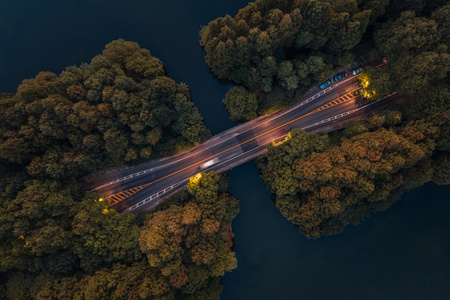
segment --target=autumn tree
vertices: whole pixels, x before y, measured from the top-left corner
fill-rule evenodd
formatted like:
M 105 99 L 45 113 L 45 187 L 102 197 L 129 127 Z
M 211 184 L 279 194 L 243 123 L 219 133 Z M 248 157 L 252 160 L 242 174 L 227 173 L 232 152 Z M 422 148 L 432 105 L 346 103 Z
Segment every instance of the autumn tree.
M 399 127 L 401 116 L 398 112 L 385 112 L 363 122 L 352 122 L 339 139 L 334 138 L 332 144 L 327 136 L 309 134 L 293 129 L 291 138 L 277 146 L 269 146 L 266 154 L 257 160 L 261 175 L 269 189 L 276 194 L 276 204 L 280 211 L 308 237 L 313 238 L 339 231 L 349 223 L 356 223 L 372 210 L 378 209 L 393 201 L 393 195 L 405 188 L 421 185 L 433 177 L 433 169 L 423 161 L 429 160 L 435 147 L 434 141 L 439 128 L 423 120 L 411 121 Z
M 133 215 L 116 213 L 98 194 L 81 191 L 76 179 L 85 174 L 105 167 L 170 155 L 200 143 L 210 136 L 210 132 L 203 124 L 203 118 L 191 101 L 189 89 L 185 84 L 178 84 L 168 77 L 161 62 L 135 43 L 118 40 L 107 45 L 102 54 L 94 57 L 90 63 L 66 68 L 59 76 L 49 72 L 41 72 L 35 78 L 24 80 L 15 94 L 0 94 L 0 239 L 0 275 L 5 283 L 0 285 L 0 292 L 12 299 L 169 299 L 201 295 L 210 292 L 217 297 L 222 287 L 217 280 L 226 271 L 235 268 L 236 260 L 230 248 L 232 235 L 229 224 L 238 211 L 237 199 L 223 192 L 228 188 L 227 177 L 210 174 L 211 184 L 218 187 L 204 206 L 189 195 L 178 209 L 186 210 L 187 219 L 191 207 L 206 207 L 195 230 L 202 229 L 205 235 L 190 234 L 187 244 L 196 246 L 194 250 L 182 243 L 175 255 L 180 255 L 187 267 L 176 272 L 168 272 L 174 265 L 151 265 L 139 247 L 141 232 Z M 164 214 L 170 216 L 171 208 Z M 172 228 L 165 228 L 169 235 Z M 214 251 L 214 259 L 209 258 Z
M 236 259 L 233 252 L 229 248 L 228 242 L 230 238 L 229 223 L 236 213 L 237 200 L 233 197 L 223 193 L 219 195 L 219 186 L 220 176 L 212 171 L 190 179 L 188 187 L 191 199 L 181 205 L 173 205 L 168 208 L 148 215 L 140 235 L 140 248 L 146 255 L 151 267 L 158 268 L 173 288 L 180 289 L 188 294 L 205 287 L 205 285 L 209 280 L 222 275 L 226 272 L 236 268 Z

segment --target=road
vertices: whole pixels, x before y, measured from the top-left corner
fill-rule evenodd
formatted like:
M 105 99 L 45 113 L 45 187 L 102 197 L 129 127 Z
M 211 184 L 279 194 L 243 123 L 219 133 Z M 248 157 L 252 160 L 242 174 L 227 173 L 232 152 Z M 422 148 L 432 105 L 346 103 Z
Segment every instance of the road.
M 215 136 L 185 153 L 169 158 L 144 164 L 99 176 L 94 175 L 88 176 L 83 180 L 85 189 L 97 192 L 110 203 L 110 207 L 120 212 L 129 212 L 136 213 L 142 210 L 152 209 L 164 199 L 175 192 L 185 188 L 189 178 L 199 173 L 214 170 L 219 173 L 248 161 L 264 153 L 267 145 L 272 142 L 282 141 L 293 128 L 300 128 L 308 132 L 329 131 L 334 131 L 333 123 L 359 118 L 380 109 L 392 101 L 394 95 L 367 105 L 359 105 L 355 98 L 354 93 L 359 88 L 357 76 L 350 75 L 339 82 L 335 82 L 325 89 L 321 90 L 316 89 L 296 104 L 273 114 L 267 115 L 237 126 Z

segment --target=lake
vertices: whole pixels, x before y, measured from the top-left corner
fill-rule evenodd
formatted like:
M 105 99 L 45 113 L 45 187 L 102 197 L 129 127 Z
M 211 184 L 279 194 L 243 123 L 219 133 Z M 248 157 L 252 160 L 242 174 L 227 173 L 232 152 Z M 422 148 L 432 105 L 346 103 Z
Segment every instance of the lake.
M 241 200 L 241 210 L 234 223 L 238 268 L 223 278 L 224 289 L 222 298 L 227 300 L 250 299 L 447 299 L 450 294 L 450 219 L 447 214 L 450 210 L 450 186 L 440 187 L 431 183 L 408 193 L 388 210 L 371 217 L 356 227 L 350 226 L 341 234 L 316 240 L 307 240 L 278 212 L 253 163 L 249 162 L 230 171 L 231 179 L 230 191 Z M 0 35 L 3 39 L 0 45 L 0 92 L 14 92 L 22 79 L 34 77 L 39 71 L 51 71 L 59 74 L 66 66 L 89 62 L 92 57 L 100 53 L 108 42 L 120 38 L 137 42 L 161 60 L 174 80 L 187 83 L 192 91 L 193 100 L 205 118 L 205 123 L 215 134 L 233 126 L 221 102 L 229 86 L 220 84 L 208 70 L 199 43 L 199 29 L 210 21 L 226 14 L 234 15 L 247 1 L 232 0 L 226 1 L 208 0 L 192 1 L 170 0 L 92 1 L 82 0 L 64 1 L 0 0 Z

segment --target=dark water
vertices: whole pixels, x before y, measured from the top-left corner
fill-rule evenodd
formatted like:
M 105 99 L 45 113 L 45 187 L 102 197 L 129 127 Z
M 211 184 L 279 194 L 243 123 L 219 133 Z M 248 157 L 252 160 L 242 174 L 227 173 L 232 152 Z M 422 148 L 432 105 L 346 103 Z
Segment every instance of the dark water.
M 23 79 L 33 77 L 40 71 L 49 71 L 59 74 L 66 66 L 79 65 L 83 62 L 88 62 L 104 49 L 105 44 L 119 38 L 136 42 L 142 47 L 150 50 L 151 54 L 161 59 L 169 74 L 175 81 L 187 83 L 191 89 L 195 103 L 205 117 L 206 124 L 215 134 L 233 126 L 221 102 L 228 87 L 220 84 L 208 71 L 199 43 L 201 27 L 217 17 L 227 14 L 235 15 L 239 8 L 247 5 L 248 1 L 236 0 L 221 1 L 213 0 L 188 1 L 178 0 L 132 0 L 128 1 L 106 0 L 0 0 L 0 92 L 14 92 Z
M 272 202 L 252 162 L 231 170 L 231 190 L 241 201 L 241 211 L 233 224 L 236 235 L 236 250 L 239 268 L 224 277 L 224 299 L 450 299 L 450 241 L 448 212 L 450 212 L 450 186 L 442 187 L 430 184 L 407 194 L 387 211 L 376 215 L 356 227 L 349 227 L 341 235 L 309 241 L 299 234 L 295 228 L 283 218 Z M 236 0 L 223 1 L 211 0 L 192 1 L 174 0 L 87 1 L 81 0 L 38 1 L 34 0 L 0 0 L 0 91 L 14 92 L 23 79 L 32 77 L 42 70 L 60 73 L 66 66 L 89 62 L 92 57 L 101 52 L 105 44 L 118 38 L 135 41 L 162 60 L 171 77 L 190 86 L 194 101 L 204 116 L 208 127 L 216 134 L 232 126 L 220 101 L 229 87 L 217 83 L 208 70 L 198 43 L 200 26 L 224 14 L 234 15 L 248 1 Z
M 428 184 L 407 194 L 387 211 L 376 214 L 356 227 L 350 226 L 341 234 L 316 240 L 308 240 L 299 233 L 296 228 L 285 219 L 270 200 L 270 195 L 257 175 L 257 170 L 251 162 L 229 171 L 231 178 L 231 191 L 241 200 L 240 213 L 234 221 L 236 248 L 239 268 L 225 276 L 223 299 L 364 299 L 450 299 L 450 239 L 448 214 L 450 210 L 450 186 L 442 187 L 432 184 Z

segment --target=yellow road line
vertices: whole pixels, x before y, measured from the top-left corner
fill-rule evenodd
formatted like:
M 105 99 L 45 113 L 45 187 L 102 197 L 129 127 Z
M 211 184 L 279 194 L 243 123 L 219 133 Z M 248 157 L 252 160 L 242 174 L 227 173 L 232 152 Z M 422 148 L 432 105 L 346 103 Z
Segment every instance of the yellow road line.
M 113 196 L 114 197 L 120 198 L 120 201 L 116 201 L 118 202 L 122 201 L 127 198 L 135 194 L 144 188 L 151 184 L 152 183 L 148 183 L 143 185 L 131 188 L 127 190 L 119 192 L 120 193 L 115 194 L 105 197 L 109 202 L 111 198 L 113 200 L 114 200 Z M 125 194 L 125 198 L 124 196 Z
M 152 184 L 174 175 L 192 167 L 201 163 L 209 160 L 221 154 L 243 145 L 244 144 L 256 139 L 264 135 L 286 126 L 303 118 L 312 114 L 320 111 L 337 105 L 350 100 L 353 99 L 349 97 L 349 99 L 339 103 L 335 104 L 330 104 L 331 102 L 328 103 L 304 115 L 290 121 L 284 124 L 274 128 L 266 132 L 260 134 L 246 141 L 227 149 L 220 152 L 207 158 L 193 164 L 177 171 L 146 184 L 140 186 L 134 187 L 116 194 L 105 197 L 108 201 L 114 197 L 121 194 L 125 192 L 132 191 L 136 189 L 138 190 L 132 194 L 134 194 L 148 186 Z M 354 92 L 359 89 L 355 89 L 357 90 L 352 91 L 336 99 L 339 99 L 344 96 L 346 96 Z M 124 200 L 129 197 L 126 197 L 115 203 L 113 205 Z

